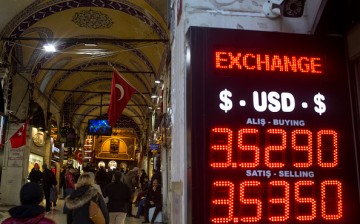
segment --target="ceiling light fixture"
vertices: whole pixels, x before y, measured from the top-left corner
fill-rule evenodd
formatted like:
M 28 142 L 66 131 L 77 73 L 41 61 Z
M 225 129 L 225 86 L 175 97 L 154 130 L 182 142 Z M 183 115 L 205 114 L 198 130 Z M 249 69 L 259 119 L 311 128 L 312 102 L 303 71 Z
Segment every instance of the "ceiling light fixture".
M 152 99 L 156 99 L 158 96 L 154 93 L 152 93 L 151 97 Z
M 95 43 L 85 43 L 84 46 L 89 47 L 96 47 L 99 46 Z
M 47 52 L 56 52 L 56 49 L 54 45 L 50 44 L 47 44 L 43 46 L 44 50 Z
M 151 95 L 151 99 L 155 99 L 159 97 L 157 96 L 156 91 L 156 87 L 154 87 L 153 89 L 152 87 Z
M 154 83 L 155 81 L 155 84 L 163 84 L 164 82 L 164 80 L 160 79 L 155 79 Z

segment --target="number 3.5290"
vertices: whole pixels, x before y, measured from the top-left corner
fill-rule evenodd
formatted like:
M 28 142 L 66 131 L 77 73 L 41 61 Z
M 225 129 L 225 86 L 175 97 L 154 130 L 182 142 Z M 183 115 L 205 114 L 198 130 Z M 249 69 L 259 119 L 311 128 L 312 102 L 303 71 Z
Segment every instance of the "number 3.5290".
M 228 128 L 217 127 L 210 130 L 210 156 L 209 158 L 210 166 L 214 168 L 255 168 L 264 166 L 270 168 L 282 168 L 286 166 L 286 155 L 289 142 L 291 146 L 291 167 L 296 168 L 308 168 L 315 165 L 321 168 L 334 168 L 339 165 L 338 158 L 338 136 L 336 131 L 332 130 L 320 130 L 315 133 L 306 129 L 296 129 L 288 133 L 283 129 L 267 129 L 264 134 L 265 144 L 261 144 L 261 134 L 259 130 L 255 128 L 245 128 L 239 129 L 237 133 L 236 158 L 233 155 L 233 131 Z M 263 164 L 259 163 L 264 160 Z

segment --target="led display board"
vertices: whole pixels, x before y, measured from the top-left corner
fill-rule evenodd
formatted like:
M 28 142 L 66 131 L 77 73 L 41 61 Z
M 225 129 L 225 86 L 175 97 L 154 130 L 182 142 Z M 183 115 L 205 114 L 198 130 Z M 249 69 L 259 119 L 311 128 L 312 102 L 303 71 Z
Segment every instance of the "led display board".
M 91 135 L 100 135 L 111 136 L 112 132 L 112 127 L 108 124 L 108 120 L 95 119 L 91 119 L 89 120 L 88 121 L 88 134 Z
M 190 27 L 187 36 L 187 76 L 186 81 L 188 160 L 188 223 L 338 223 L 360 223 L 359 194 L 354 133 L 348 76 L 343 41 L 340 37 L 319 38 L 314 36 L 306 35 L 195 27 Z

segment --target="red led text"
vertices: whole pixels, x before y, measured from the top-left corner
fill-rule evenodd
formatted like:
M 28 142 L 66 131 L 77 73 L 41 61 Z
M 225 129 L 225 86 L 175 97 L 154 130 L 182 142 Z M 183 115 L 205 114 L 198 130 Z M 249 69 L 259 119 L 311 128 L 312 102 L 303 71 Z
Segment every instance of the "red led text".
M 309 221 L 320 220 L 333 221 L 340 220 L 343 216 L 343 188 L 342 183 L 338 180 L 323 180 L 319 185 L 310 180 L 301 180 L 297 181 L 293 184 L 287 181 L 281 180 L 275 180 L 265 183 L 254 180 L 240 182 L 239 186 L 235 186 L 234 182 L 222 180 L 217 180 L 212 182 L 211 191 L 211 216 L 210 218 L 212 223 L 258 223 L 266 220 L 276 223 L 288 221 Z M 268 189 L 268 193 L 266 199 L 262 195 L 263 189 Z M 320 199 L 316 200 L 316 192 L 320 189 Z M 294 209 L 296 217 L 292 217 L 290 213 Z M 238 209 L 236 209 L 235 203 L 239 204 Z
M 295 168 L 308 168 L 314 165 L 324 168 L 334 168 L 339 165 L 338 158 L 338 141 L 337 132 L 333 130 L 321 130 L 313 134 L 310 130 L 302 129 L 295 129 L 289 135 L 284 129 L 267 129 L 265 133 L 265 144 L 264 149 L 260 147 L 260 138 L 260 133 L 258 129 L 254 128 L 244 128 L 238 130 L 236 140 L 236 148 L 237 156 L 233 156 L 233 131 L 228 128 L 212 128 L 210 135 L 210 166 L 214 168 L 256 168 L 265 166 L 269 168 L 283 168 L 286 164 L 286 153 L 287 145 L 291 145 L 292 155 L 292 166 Z M 253 139 L 251 143 L 248 143 L 247 139 Z M 272 139 L 277 139 L 276 143 L 273 143 Z M 260 161 L 264 161 L 264 164 L 260 164 Z M 261 155 L 265 159 L 260 159 Z M 313 161 L 315 159 L 315 165 Z
M 215 51 L 215 69 L 232 70 L 267 71 L 288 72 L 299 73 L 323 74 L 323 67 L 324 67 L 322 58 L 318 57 L 299 56 L 279 55 L 262 54 L 258 53 L 258 54 L 247 52 L 238 52 L 236 53 L 224 51 Z

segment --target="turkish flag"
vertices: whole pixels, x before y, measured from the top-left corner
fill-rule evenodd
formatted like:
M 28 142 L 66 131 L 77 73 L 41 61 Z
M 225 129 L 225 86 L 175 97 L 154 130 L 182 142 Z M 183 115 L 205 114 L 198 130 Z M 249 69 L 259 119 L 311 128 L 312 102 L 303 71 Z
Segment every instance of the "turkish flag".
M 27 122 L 25 122 L 13 135 L 10 139 L 12 149 L 13 148 L 18 148 L 23 146 L 26 145 L 26 136 Z
M 114 71 L 112 77 L 112 82 L 110 98 L 110 104 L 108 110 L 108 122 L 110 126 L 114 126 L 116 123 L 119 117 L 129 101 L 136 90 L 129 84 L 123 79 L 117 71 Z

